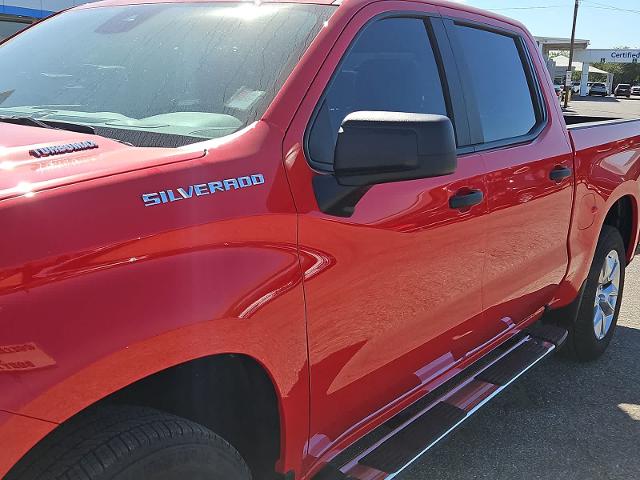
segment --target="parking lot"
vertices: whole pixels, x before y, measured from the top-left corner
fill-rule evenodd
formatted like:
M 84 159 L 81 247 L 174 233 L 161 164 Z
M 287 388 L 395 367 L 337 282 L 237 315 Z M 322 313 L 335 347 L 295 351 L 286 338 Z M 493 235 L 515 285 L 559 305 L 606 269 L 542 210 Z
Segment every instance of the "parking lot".
M 576 114 L 590 116 L 598 116 L 618 118 L 636 118 L 640 117 L 640 96 L 633 96 L 628 99 L 623 97 L 619 98 L 609 96 L 607 97 L 573 97 L 566 112 L 568 114 Z
M 527 479 L 600 480 L 627 480 L 640 478 L 640 456 L 637 451 L 640 434 L 640 372 L 638 360 L 640 352 L 640 257 L 627 270 L 626 284 L 618 327 L 610 348 L 600 360 L 587 364 L 579 364 L 555 356 L 535 368 L 423 457 L 421 461 L 399 477 L 403 480 L 453 480 L 480 479 L 503 480 Z

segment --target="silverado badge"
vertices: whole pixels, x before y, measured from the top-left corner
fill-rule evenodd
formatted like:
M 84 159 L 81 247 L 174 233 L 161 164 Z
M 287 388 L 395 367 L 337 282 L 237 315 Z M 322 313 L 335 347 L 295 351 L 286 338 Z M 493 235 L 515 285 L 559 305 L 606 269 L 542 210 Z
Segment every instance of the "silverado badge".
M 162 204 L 199 197 L 205 195 L 215 194 L 217 192 L 223 192 L 261 185 L 265 183 L 265 179 L 263 174 L 258 173 L 250 175 L 213 181 L 209 181 L 178 188 L 149 193 L 142 194 L 142 200 L 144 203 L 145 207 Z

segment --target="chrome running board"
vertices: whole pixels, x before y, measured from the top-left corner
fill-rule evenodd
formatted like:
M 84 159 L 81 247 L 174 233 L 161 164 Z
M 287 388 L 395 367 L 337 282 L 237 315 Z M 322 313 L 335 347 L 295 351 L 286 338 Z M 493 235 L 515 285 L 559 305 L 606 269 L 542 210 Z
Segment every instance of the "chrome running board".
M 495 397 L 563 343 L 567 335 L 567 330 L 555 326 L 541 325 L 530 330 L 512 345 L 473 373 L 464 377 L 464 372 L 455 378 L 455 382 L 436 397 L 428 395 L 381 425 L 354 445 L 358 451 L 345 459 L 345 454 L 338 455 L 313 480 L 337 480 L 341 479 L 378 480 L 394 478 L 403 471 Z

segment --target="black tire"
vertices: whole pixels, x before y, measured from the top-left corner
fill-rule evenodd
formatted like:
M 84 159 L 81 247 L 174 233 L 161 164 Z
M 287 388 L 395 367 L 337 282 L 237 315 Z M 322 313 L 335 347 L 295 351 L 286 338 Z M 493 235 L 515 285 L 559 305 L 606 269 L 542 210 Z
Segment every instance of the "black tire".
M 569 334 L 563 352 L 569 357 L 579 361 L 591 361 L 600 357 L 607 348 L 613 336 L 616 327 L 623 295 L 626 263 L 626 254 L 623 240 L 618 230 L 608 225 L 604 225 L 598 242 L 592 263 L 581 298 L 575 323 L 568 326 Z M 612 322 L 606 334 L 602 339 L 598 339 L 594 327 L 594 305 L 600 272 L 606 258 L 612 250 L 616 251 L 619 258 L 620 278 L 617 301 Z
M 25 456 L 7 476 L 7 480 L 252 480 L 249 468 L 237 451 L 226 441 L 204 426 L 176 416 L 148 408 L 121 406 L 94 409 L 91 413 L 83 414 L 62 425 Z

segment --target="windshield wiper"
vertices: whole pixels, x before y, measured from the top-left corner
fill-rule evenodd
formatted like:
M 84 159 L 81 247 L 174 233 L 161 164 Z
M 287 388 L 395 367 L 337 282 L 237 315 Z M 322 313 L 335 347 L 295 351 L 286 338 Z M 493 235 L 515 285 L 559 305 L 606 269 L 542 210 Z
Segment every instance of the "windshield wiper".
M 96 134 L 95 130 L 92 126 L 81 124 L 51 120 L 43 120 L 32 117 L 24 116 L 0 116 L 0 122 L 8 123 L 27 126 L 32 126 L 41 128 L 58 129 L 76 132 L 76 133 L 91 134 Z
M 55 128 L 41 121 L 31 117 L 7 116 L 0 116 L 0 122 L 20 125 L 33 126 L 43 128 Z
M 38 120 L 54 128 L 71 131 L 78 133 L 88 134 L 95 135 L 96 133 L 95 128 L 89 125 L 76 123 L 58 121 L 56 120 Z

